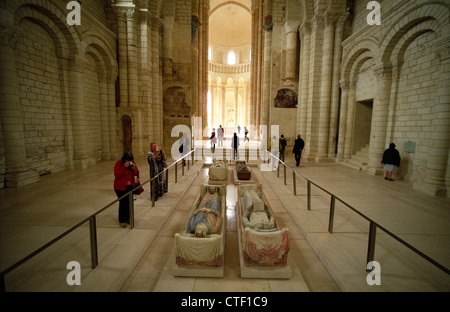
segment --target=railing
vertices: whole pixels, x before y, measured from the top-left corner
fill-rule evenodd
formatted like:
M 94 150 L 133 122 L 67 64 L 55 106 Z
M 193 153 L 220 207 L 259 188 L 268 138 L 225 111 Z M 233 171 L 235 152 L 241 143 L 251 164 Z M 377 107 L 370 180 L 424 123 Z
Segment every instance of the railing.
M 313 185 L 321 190 L 330 196 L 330 207 L 328 227 L 328 232 L 333 234 L 333 226 L 336 201 L 340 202 L 345 206 L 353 211 L 370 223 L 368 240 L 367 259 L 366 265 L 367 264 L 372 261 L 374 261 L 375 253 L 376 233 L 378 228 L 429 262 L 446 273 L 450 275 L 450 270 L 430 257 L 419 250 L 402 239 L 373 220 L 369 217 L 362 213 L 340 198 L 307 178 L 290 167 L 278 157 L 267 151 L 269 155 L 267 158 L 267 162 L 278 161 L 277 172 L 277 177 L 279 177 L 280 165 L 282 165 L 284 170 L 284 185 L 287 185 L 286 176 L 286 167 L 293 172 L 293 191 L 294 195 L 297 195 L 296 180 L 296 176 L 299 176 L 307 181 L 307 209 L 311 212 L 311 185 Z M 367 268 L 367 271 L 372 270 Z
M 250 63 L 247 63 L 235 65 L 231 65 L 215 63 L 210 62 L 208 63 L 209 71 L 216 73 L 223 74 L 238 74 L 249 73 L 250 71 Z
M 129 198 L 130 219 L 130 228 L 134 229 L 134 205 L 133 192 L 139 188 L 140 186 L 137 187 L 102 208 L 93 214 L 69 229 L 63 233 L 22 259 L 1 272 L 0 275 L 0 292 L 6 292 L 5 281 L 5 275 L 9 273 L 40 253 L 85 224 L 89 222 L 90 241 L 91 263 L 92 270 L 98 266 L 97 228 L 96 221 L 97 216 L 123 199 L 127 197 Z M 147 184 L 151 183 L 151 195 L 152 207 L 155 207 L 155 185 L 154 181 L 159 178 L 160 174 L 165 174 L 167 183 L 168 183 L 168 175 L 169 171 L 173 166 L 175 169 L 175 184 L 178 180 L 178 163 L 186 160 L 188 171 L 190 168 L 190 162 L 194 163 L 194 157 L 195 149 L 178 160 L 166 168 L 160 173 L 154 177 L 143 183 L 141 183 L 141 186 L 145 186 Z M 182 176 L 184 176 L 184 165 L 182 165 Z

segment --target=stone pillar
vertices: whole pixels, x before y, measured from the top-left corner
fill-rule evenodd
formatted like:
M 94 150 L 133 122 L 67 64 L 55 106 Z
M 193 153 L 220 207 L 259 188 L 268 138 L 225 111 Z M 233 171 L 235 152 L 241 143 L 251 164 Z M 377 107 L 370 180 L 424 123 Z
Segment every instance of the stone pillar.
M 297 111 L 297 132 L 306 138 L 307 122 L 308 103 L 309 85 L 309 54 L 311 34 L 311 27 L 310 23 L 306 22 L 299 27 L 300 44 L 301 48 L 300 59 L 299 86 L 299 103 Z
M 352 152 L 353 133 L 355 113 L 356 97 L 356 82 L 350 82 L 348 86 L 347 98 L 348 98 L 346 106 L 347 106 L 347 110 L 345 128 L 345 139 L 343 151 L 344 153 L 344 159 L 347 160 L 351 158 Z
M 264 65 L 263 75 L 264 83 L 263 81 L 262 104 L 262 113 L 261 124 L 269 126 L 270 120 L 271 91 L 271 79 L 272 57 L 272 32 L 273 28 L 272 19 L 272 1 L 270 0 L 266 2 L 265 22 L 264 27 L 265 30 L 264 35 Z M 269 140 L 269 137 L 266 138 Z
M 113 70 L 109 75 L 107 79 L 107 109 L 108 113 L 109 133 L 108 137 L 110 142 L 110 154 L 108 159 L 111 160 L 118 159 L 120 155 L 118 148 L 118 142 L 116 134 L 117 123 L 116 110 L 116 103 L 115 86 L 118 76 L 117 70 Z
M 381 64 L 374 69 L 377 78 L 376 91 L 376 96 L 374 100 L 369 148 L 369 159 L 367 172 L 374 175 L 383 174 L 384 171 L 381 164 L 381 159 L 384 152 L 387 147 L 386 140 L 387 129 L 389 109 L 390 96 L 392 76 L 392 67 Z
M 348 108 L 349 90 L 349 82 L 342 80 L 340 83 L 340 87 L 342 91 L 341 98 L 340 114 L 339 129 L 339 135 L 337 155 L 337 159 L 341 161 L 344 159 L 345 146 L 345 142 L 347 141 L 346 135 L 347 117 L 348 119 L 347 112 Z
M 334 41 L 335 15 L 326 14 L 325 20 L 323 50 L 320 95 L 320 112 L 318 132 L 318 152 L 315 159 L 322 159 L 328 157 L 328 145 L 330 118 L 331 95 L 332 77 L 333 63 Z
M 174 16 L 168 16 L 163 19 L 164 30 L 163 43 L 163 52 L 164 76 L 172 76 L 173 66 L 173 34 L 172 36 L 173 30 Z
M 432 122 L 433 131 L 431 137 L 431 146 L 428 150 L 428 154 L 426 167 L 425 178 L 422 180 L 414 183 L 413 188 L 437 196 L 449 196 L 447 190 L 450 185 L 446 185 L 446 176 L 449 157 L 450 141 L 450 51 L 450 41 L 448 37 L 435 44 L 437 45 L 440 59 L 440 73 L 439 84 L 436 96 L 436 102 L 432 109 L 435 116 Z
M 328 157 L 335 157 L 336 155 L 337 134 L 339 105 L 340 83 L 339 79 L 340 75 L 340 69 L 342 58 L 342 45 L 344 25 L 345 21 L 347 18 L 348 14 L 344 14 L 339 17 L 336 24 L 335 31 L 334 49 L 333 56 L 333 72 L 332 77 L 331 96 L 330 119 L 329 131 L 328 146 Z
M 297 59 L 296 60 L 297 53 L 297 34 L 298 24 L 297 22 L 287 21 L 285 25 L 286 31 L 286 52 L 285 75 L 284 79 L 296 79 L 296 67 Z
M 129 18 L 134 12 L 135 6 L 131 3 L 126 3 L 124 4 L 113 4 L 112 6 L 117 16 L 118 20 L 118 51 L 119 73 L 120 107 L 124 108 L 128 107 L 129 103 L 128 88 L 128 46 L 128 31 L 127 22 Z
M 139 84 L 138 69 L 139 63 L 137 50 L 138 48 L 138 42 L 136 24 L 135 18 L 137 14 L 134 7 L 128 9 L 126 13 L 127 49 L 127 61 L 128 75 L 127 79 L 128 87 L 128 107 L 137 108 L 139 95 L 138 96 L 139 88 Z
M 87 138 L 86 136 L 87 132 L 87 128 L 85 116 L 85 108 L 83 96 L 83 74 L 86 64 L 86 60 L 80 56 L 76 56 L 67 63 L 69 88 L 70 110 L 72 124 L 73 146 L 73 151 L 74 169 L 85 169 L 94 165 L 95 165 L 95 159 L 90 156 L 86 146 Z
M 0 69 L 1 73 L 0 88 L 0 113 L 3 136 L 5 165 L 5 181 L 4 186 L 11 188 L 19 187 L 39 181 L 39 175 L 37 171 L 31 170 L 27 167 L 25 140 L 24 139 L 24 128 L 20 103 L 18 82 L 14 59 L 14 48 L 17 41 L 18 31 L 11 26 L 6 26 L 0 25 Z
M 152 86 L 152 106 L 151 106 L 153 121 L 152 119 L 153 133 L 153 138 L 150 140 L 157 142 L 159 146 L 164 146 L 163 139 L 163 134 L 162 130 L 163 122 L 162 95 L 162 86 L 160 50 L 160 46 L 161 38 L 160 33 L 162 30 L 162 23 L 158 17 L 151 17 L 151 34 L 152 42 L 151 47 L 152 51 L 151 56 L 151 72 L 152 80 L 151 78 Z

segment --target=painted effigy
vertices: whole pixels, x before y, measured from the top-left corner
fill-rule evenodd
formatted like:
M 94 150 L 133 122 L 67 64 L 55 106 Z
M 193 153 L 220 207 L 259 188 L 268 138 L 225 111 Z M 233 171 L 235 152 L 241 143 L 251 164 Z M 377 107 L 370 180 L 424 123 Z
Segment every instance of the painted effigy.
M 181 266 L 198 265 L 215 267 L 222 266 L 224 261 L 225 228 L 226 208 L 226 185 L 217 186 L 207 185 L 202 185 L 199 193 L 194 203 L 184 230 L 175 235 L 175 249 L 176 265 Z
M 244 265 L 249 266 L 286 266 L 288 253 L 290 248 L 289 229 L 285 227 L 281 228 L 277 224 L 276 219 L 262 191 L 261 185 L 251 185 L 247 186 L 240 186 L 238 190 L 239 199 L 237 212 L 241 253 Z

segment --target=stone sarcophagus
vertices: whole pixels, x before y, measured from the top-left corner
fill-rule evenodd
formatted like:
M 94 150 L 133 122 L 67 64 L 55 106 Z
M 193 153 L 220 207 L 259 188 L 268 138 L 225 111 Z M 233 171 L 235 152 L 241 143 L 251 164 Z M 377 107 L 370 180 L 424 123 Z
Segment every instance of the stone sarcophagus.
M 239 244 L 241 260 L 241 276 L 255 278 L 290 278 L 291 274 L 291 270 L 287 263 L 288 253 L 290 248 L 289 229 L 285 227 L 281 228 L 278 225 L 275 216 L 262 191 L 261 185 L 239 186 L 238 191 L 237 217 L 239 237 Z M 268 268 L 274 268 L 274 270 L 266 269 Z
M 186 225 L 180 233 L 175 234 L 175 245 L 174 250 L 176 261 L 175 276 L 209 276 L 218 277 L 223 276 L 226 212 L 226 185 L 217 186 L 207 185 L 202 185 L 199 193 L 195 201 L 192 206 Z M 214 270 L 197 270 L 200 268 L 217 268 Z
M 215 160 L 209 169 L 209 183 L 212 184 L 226 184 L 228 180 L 228 164 L 224 161 L 217 161 Z
M 236 161 L 236 166 L 237 178 L 240 180 L 250 180 L 251 178 L 251 172 L 245 161 Z

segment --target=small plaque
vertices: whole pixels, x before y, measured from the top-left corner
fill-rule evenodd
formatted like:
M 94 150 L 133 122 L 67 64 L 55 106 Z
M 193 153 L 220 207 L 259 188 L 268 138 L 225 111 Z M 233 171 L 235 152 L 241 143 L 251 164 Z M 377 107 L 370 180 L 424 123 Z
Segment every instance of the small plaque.
M 408 141 L 407 140 L 404 144 L 404 152 L 413 153 L 415 153 L 416 147 L 416 142 Z

